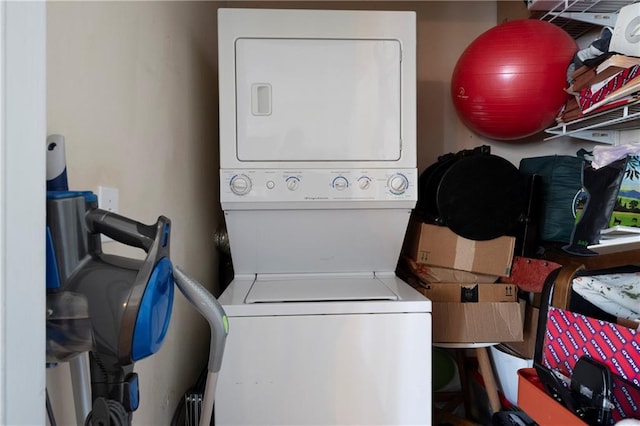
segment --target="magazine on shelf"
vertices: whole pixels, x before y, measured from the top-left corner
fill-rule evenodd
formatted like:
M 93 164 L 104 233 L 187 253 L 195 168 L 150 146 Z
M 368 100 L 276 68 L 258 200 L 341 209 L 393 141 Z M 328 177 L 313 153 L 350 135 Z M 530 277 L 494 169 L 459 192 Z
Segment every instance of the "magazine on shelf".
M 640 227 L 627 226 L 621 225 L 617 225 L 612 227 L 601 230 L 601 238 L 606 239 L 625 237 L 640 235 Z
M 598 244 L 590 245 L 586 248 L 596 253 L 601 254 L 615 253 L 632 250 L 640 249 L 640 227 L 624 226 L 619 225 L 612 227 L 601 230 L 601 237 Z

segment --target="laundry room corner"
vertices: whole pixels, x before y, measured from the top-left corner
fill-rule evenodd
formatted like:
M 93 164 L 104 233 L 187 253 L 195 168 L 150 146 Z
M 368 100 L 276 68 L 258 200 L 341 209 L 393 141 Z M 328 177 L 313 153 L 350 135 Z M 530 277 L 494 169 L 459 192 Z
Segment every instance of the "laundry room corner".
M 532 235 L 524 197 L 535 192 L 516 167 L 522 159 L 575 154 L 586 142 L 571 137 L 543 140 L 544 129 L 518 140 L 494 139 L 471 128 L 457 109 L 454 75 L 461 57 L 478 37 L 501 23 L 527 16 L 526 3 L 548 0 L 344 0 L 218 0 L 46 1 L 46 133 L 62 140 L 69 191 L 93 191 L 103 203 L 105 188 L 117 197 L 106 210 L 132 219 L 128 224 L 152 224 L 165 216 L 171 223 L 154 235 L 171 259 L 169 317 L 153 352 L 135 360 L 135 375 L 127 370 L 111 382 L 104 364 L 85 348 L 81 354 L 99 366 L 92 387 L 115 389 L 122 408 L 127 397 L 126 415 L 132 425 L 182 425 L 187 392 L 202 384 L 213 335 L 193 300 L 180 291 L 178 267 L 204 285 L 222 312 L 224 357 L 218 364 L 213 389 L 215 396 L 214 425 L 292 425 L 445 424 L 462 410 L 484 425 L 502 407 L 488 355 L 497 342 L 523 343 L 525 307 L 509 279 L 520 239 Z M 81 424 L 74 379 L 76 365 L 68 360 L 46 364 L 46 395 L 57 424 Z M 141 303 L 146 287 L 134 296 L 105 301 L 108 318 L 91 314 L 85 320 L 113 323 L 115 348 L 108 361 L 133 369 L 132 349 L 139 309 L 124 334 L 116 312 Z M 118 242 L 79 219 L 82 234 L 94 245 L 82 262 L 97 253 L 143 263 L 149 247 Z M 449 207 L 462 227 L 440 212 L 438 193 L 459 193 Z M 460 181 L 465 193 L 428 176 L 447 159 L 450 186 Z M 420 283 L 430 267 L 449 277 Z M 473 303 L 467 303 L 466 282 L 477 283 Z M 489 313 L 474 311 L 480 302 L 492 305 Z M 526 55 L 538 59 L 545 56 L 529 50 Z M 447 285 L 440 301 L 433 295 Z M 139 268 L 127 270 L 137 281 Z M 489 157 L 490 166 L 475 167 Z M 471 333 L 461 338 L 452 329 Z
M 217 252 L 213 240 L 214 233 L 223 223 L 219 202 L 218 116 L 217 9 L 223 7 L 258 8 L 410 10 L 417 12 L 417 160 L 419 170 L 427 166 L 440 152 L 457 149 L 459 144 L 475 145 L 479 141 L 458 122 L 448 96 L 449 73 L 459 53 L 474 34 L 495 24 L 495 2 L 253 2 L 231 1 L 207 2 L 152 2 L 50 2 L 47 6 L 47 134 L 59 133 L 65 137 L 69 185 L 71 189 L 97 190 L 100 185 L 119 189 L 119 212 L 145 223 L 151 223 L 161 214 L 172 220 L 172 260 L 206 284 L 215 295 L 219 293 Z M 204 321 L 177 293 L 172 319 L 164 346 L 156 355 L 135 364 L 140 380 L 140 407 L 135 414 L 135 424 L 167 424 L 184 392 L 193 384 L 205 361 L 208 336 Z M 75 423 L 68 365 L 47 369 L 47 385 L 59 424 Z M 110 242 L 103 245 L 105 251 L 133 257 L 141 255 L 137 249 Z

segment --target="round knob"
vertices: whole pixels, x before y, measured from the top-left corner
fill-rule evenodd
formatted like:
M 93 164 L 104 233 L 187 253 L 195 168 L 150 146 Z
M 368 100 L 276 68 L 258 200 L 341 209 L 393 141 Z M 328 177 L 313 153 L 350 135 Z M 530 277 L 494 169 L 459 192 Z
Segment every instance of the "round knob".
M 337 190 L 341 191 L 347 188 L 348 186 L 348 181 L 345 177 L 341 176 L 337 176 L 333 181 L 333 187 Z
M 295 177 L 289 177 L 286 181 L 286 185 L 289 190 L 294 191 L 299 188 L 299 179 Z
M 409 181 L 404 175 L 400 174 L 396 174 L 391 176 L 388 180 L 388 185 L 390 192 L 396 195 L 399 195 L 404 193 L 408 187 Z
M 359 188 L 363 190 L 367 190 L 371 185 L 371 180 L 367 177 L 361 177 L 360 179 L 359 177 L 358 184 Z
M 231 178 L 230 184 L 230 188 L 233 193 L 237 195 L 244 195 L 250 192 L 252 185 L 251 180 L 247 175 L 239 174 L 241 175 L 236 175 Z

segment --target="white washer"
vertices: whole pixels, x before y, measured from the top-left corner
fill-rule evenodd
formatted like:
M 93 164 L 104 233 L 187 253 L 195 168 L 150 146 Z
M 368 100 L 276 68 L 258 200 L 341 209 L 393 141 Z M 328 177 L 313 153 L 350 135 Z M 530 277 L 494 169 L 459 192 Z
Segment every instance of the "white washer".
M 395 276 L 394 272 L 411 211 L 417 199 L 417 176 L 415 150 L 415 15 L 410 12 L 220 9 L 218 18 L 220 103 L 221 201 L 229 236 L 235 278 L 219 299 L 228 316 L 230 329 L 216 394 L 216 425 L 318 425 L 431 424 L 431 302 Z

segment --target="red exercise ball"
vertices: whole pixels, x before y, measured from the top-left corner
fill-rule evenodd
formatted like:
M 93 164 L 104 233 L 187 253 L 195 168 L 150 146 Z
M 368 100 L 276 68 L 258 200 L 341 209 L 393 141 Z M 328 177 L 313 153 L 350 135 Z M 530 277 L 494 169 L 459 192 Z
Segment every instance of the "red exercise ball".
M 568 67 L 579 47 L 569 34 L 554 24 L 534 19 L 522 19 L 501 24 L 483 33 L 470 44 L 462 54 L 454 69 L 451 86 L 451 95 L 458 114 L 467 127 L 479 134 L 497 140 L 516 140 L 538 133 L 551 125 L 568 96 L 564 89 L 568 86 L 566 78 Z

